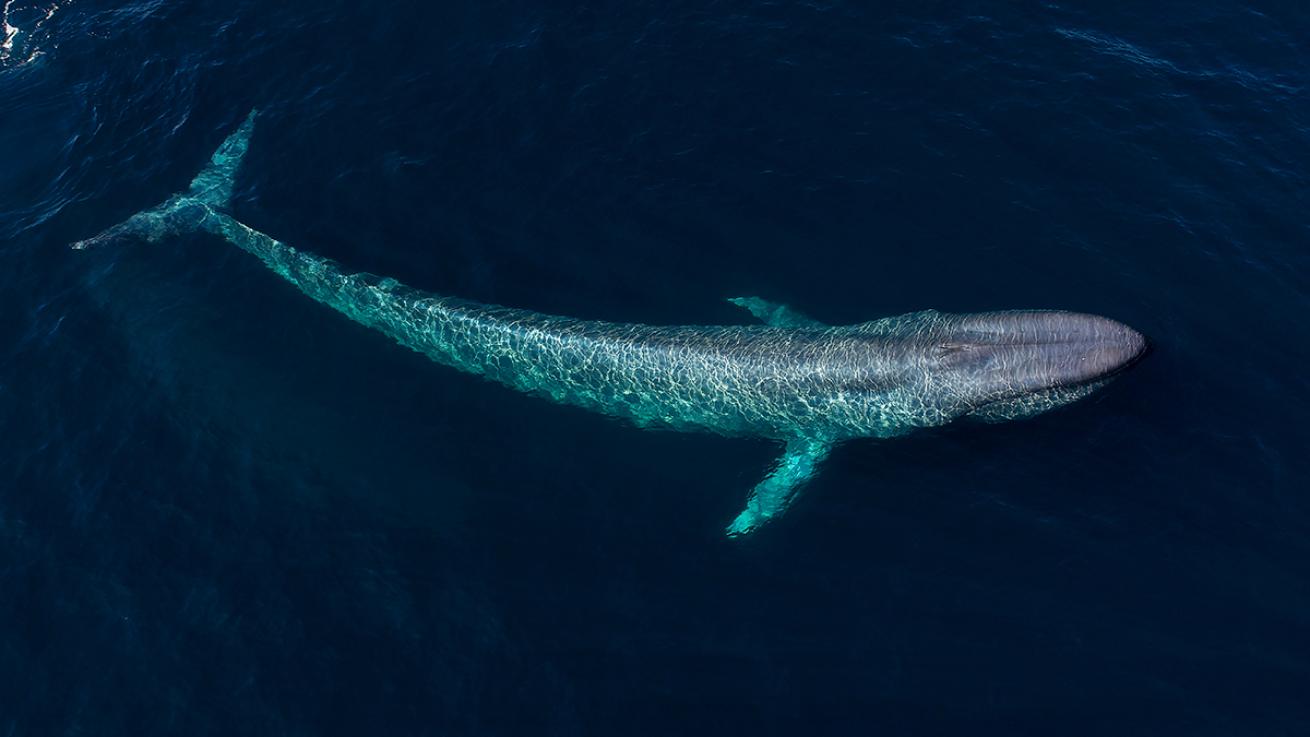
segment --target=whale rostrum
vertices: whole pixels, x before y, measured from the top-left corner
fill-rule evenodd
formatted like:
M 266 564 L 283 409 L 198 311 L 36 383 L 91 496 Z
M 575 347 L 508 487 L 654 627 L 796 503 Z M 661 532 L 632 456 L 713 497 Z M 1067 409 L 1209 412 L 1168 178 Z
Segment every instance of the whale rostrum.
M 177 233 L 200 230 L 220 236 L 253 255 L 304 294 L 442 364 L 473 373 L 521 391 L 629 421 L 637 426 L 773 439 L 784 447 L 773 470 L 754 487 L 744 509 L 726 529 L 730 535 L 746 534 L 782 513 L 839 442 L 859 438 L 886 438 L 967 418 L 996 422 L 1032 416 L 1087 396 L 1146 353 L 1147 339 L 1126 325 L 1095 315 L 1046 310 L 950 314 L 929 310 L 852 325 L 827 326 L 790 308 L 755 297 L 730 299 L 763 322 L 744 326 L 655 326 L 572 319 L 422 292 L 368 273 L 348 273 L 333 261 L 297 249 L 239 222 L 228 211 L 235 176 L 245 157 L 257 114 L 252 112 L 183 193 L 73 247 L 86 248 L 121 236 L 156 241 Z

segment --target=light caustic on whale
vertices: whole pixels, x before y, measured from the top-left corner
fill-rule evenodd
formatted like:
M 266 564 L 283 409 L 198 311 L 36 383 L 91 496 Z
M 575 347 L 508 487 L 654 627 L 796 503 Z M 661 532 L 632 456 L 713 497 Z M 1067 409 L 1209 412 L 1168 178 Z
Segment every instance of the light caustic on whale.
M 296 249 L 244 225 L 227 213 L 235 174 L 246 153 L 256 117 L 253 111 L 186 191 L 74 247 L 85 248 L 122 235 L 154 241 L 183 231 L 202 230 L 222 237 L 255 256 L 306 295 L 434 360 L 544 398 L 632 421 L 636 426 L 774 439 L 785 445 L 775 468 L 752 490 L 745 508 L 726 529 L 731 536 L 748 533 L 783 512 L 837 444 L 850 439 L 890 437 L 967 418 L 996 422 L 1032 416 L 1087 396 L 1143 356 L 1149 344 L 1139 332 L 1105 317 L 1059 311 L 1013 311 L 952 315 L 930 310 L 853 325 L 829 326 L 757 297 L 731 299 L 764 323 L 744 326 L 655 326 L 588 321 L 490 305 L 417 291 L 392 279 L 344 271 L 334 262 Z

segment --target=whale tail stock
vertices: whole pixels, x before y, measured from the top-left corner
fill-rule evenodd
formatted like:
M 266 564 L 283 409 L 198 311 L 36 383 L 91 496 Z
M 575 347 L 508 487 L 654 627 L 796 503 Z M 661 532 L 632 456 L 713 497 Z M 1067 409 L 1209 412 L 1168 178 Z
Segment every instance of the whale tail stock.
M 233 193 L 235 176 L 247 151 L 258 110 L 252 109 L 240 126 L 224 140 L 206 165 L 192 181 L 187 191 L 176 194 L 157 206 L 142 211 L 90 238 L 70 244 L 72 248 L 81 250 L 97 246 L 122 237 L 140 238 L 153 243 L 167 236 L 204 228 L 208 219 L 223 212 L 229 206 Z

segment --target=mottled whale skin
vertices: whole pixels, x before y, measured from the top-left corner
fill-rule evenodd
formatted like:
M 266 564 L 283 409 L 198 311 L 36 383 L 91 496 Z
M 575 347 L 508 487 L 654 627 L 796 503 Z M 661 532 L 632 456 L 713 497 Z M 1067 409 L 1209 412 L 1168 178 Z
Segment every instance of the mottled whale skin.
M 759 325 L 665 327 L 580 320 L 423 293 L 386 278 L 344 271 L 334 262 L 296 249 L 239 222 L 223 211 L 230 199 L 233 179 L 247 148 L 255 117 L 254 112 L 217 152 L 188 190 L 75 247 L 83 248 L 124 235 L 154 240 L 195 228 L 217 234 L 250 253 L 310 297 L 436 361 L 557 402 L 577 406 L 646 427 L 768 438 L 786 443 L 780 462 L 754 489 L 744 511 L 728 527 L 729 535 L 748 533 L 782 512 L 836 444 L 849 439 L 890 437 L 967 418 L 996 422 L 1031 416 L 1085 397 L 1139 359 L 1149 347 L 1143 335 L 1122 324 L 1100 316 L 1058 311 L 1014 311 L 951 315 L 930 310 L 848 326 L 826 326 L 786 307 L 752 297 L 731 300 L 765 322 Z

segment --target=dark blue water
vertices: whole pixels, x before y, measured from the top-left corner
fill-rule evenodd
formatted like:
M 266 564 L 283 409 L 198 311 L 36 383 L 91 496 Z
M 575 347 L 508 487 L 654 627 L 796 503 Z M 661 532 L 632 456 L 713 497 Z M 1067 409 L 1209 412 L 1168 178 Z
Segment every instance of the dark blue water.
M 1310 10 L 1295 2 L 518 3 L 11 0 L 0 72 L 0 735 L 437 735 L 912 734 L 1303 735 L 1310 729 L 1310 402 Z M 1145 363 L 1094 399 L 1028 422 L 845 445 L 786 517 L 748 540 L 721 534 L 776 453 L 767 442 L 645 432 L 444 370 L 302 297 L 232 246 L 202 234 L 76 253 L 66 247 L 181 189 L 252 106 L 263 110 L 234 208 L 241 219 L 292 244 L 425 289 L 556 314 L 666 324 L 746 322 L 723 297 L 758 293 L 835 323 L 925 309 L 1063 308 L 1109 315 L 1151 335 L 1157 348 Z

